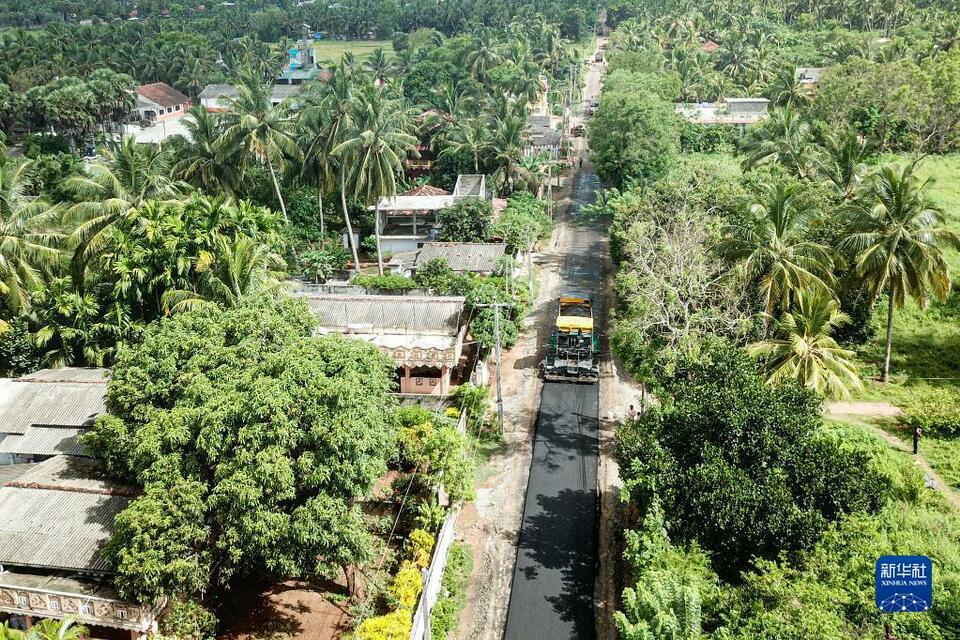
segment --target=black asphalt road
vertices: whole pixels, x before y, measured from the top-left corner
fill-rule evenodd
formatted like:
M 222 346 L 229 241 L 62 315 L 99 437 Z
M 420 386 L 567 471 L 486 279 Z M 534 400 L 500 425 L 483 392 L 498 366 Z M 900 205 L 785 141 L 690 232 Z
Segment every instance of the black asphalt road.
M 505 640 L 591 640 L 595 638 L 594 603 L 598 506 L 597 488 L 598 418 L 599 386 L 546 381 L 543 386 L 515 569 L 505 631 Z M 601 233 L 598 225 L 579 225 L 571 229 L 571 244 L 564 261 L 561 288 L 566 291 L 590 294 L 594 301 L 594 317 L 600 319 Z M 595 174 L 584 171 L 577 178 L 572 216 L 575 223 L 580 205 L 593 201 L 600 186 Z

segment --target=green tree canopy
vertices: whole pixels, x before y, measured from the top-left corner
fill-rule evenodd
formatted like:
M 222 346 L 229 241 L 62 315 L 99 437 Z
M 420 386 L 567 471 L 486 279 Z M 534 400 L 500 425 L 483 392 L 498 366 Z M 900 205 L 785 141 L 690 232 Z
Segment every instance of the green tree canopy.
M 112 476 L 145 489 L 118 517 L 116 531 L 106 554 L 117 573 L 116 585 L 124 598 L 154 602 L 163 597 L 197 597 L 252 578 L 326 575 L 371 557 L 369 530 L 355 503 L 385 471 L 394 450 L 394 429 L 388 392 L 392 387 L 393 363 L 370 344 L 336 337 L 311 337 L 313 319 L 302 301 L 288 299 L 276 302 L 247 302 L 228 310 L 210 307 L 161 320 L 147 329 L 141 344 L 120 353 L 107 394 L 109 413 L 100 419 L 85 441 Z

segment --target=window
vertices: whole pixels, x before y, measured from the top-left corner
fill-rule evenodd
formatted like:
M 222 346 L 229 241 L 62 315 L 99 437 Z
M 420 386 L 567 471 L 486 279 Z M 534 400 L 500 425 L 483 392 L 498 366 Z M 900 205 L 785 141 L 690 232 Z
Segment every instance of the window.
M 21 608 L 29 608 L 29 600 L 28 596 L 22 594 L 18 594 L 17 598 L 18 606 Z
M 123 620 L 127 619 L 127 610 L 123 608 L 117 608 L 115 612 L 115 617 L 119 620 Z
M 176 111 L 181 111 L 182 105 L 177 105 L 175 108 Z
M 86 602 L 81 605 L 80 610 L 81 614 L 90 616 L 94 615 L 93 604 Z
M 430 386 L 433 387 L 437 385 L 437 379 L 433 378 L 430 378 L 429 381 Z
M 166 112 L 167 114 L 172 113 L 173 110 L 172 107 L 168 107 L 166 110 Z
M 55 611 L 61 611 L 61 606 L 60 599 L 56 597 L 50 596 L 48 599 L 48 609 Z

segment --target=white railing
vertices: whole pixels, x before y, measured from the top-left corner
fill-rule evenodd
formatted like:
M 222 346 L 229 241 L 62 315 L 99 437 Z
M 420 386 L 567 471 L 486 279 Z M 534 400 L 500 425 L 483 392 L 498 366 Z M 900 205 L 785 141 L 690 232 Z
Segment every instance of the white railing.
M 458 507 L 454 507 L 449 510 L 437 537 L 430 565 L 423 573 L 423 588 L 416 610 L 414 614 L 410 640 L 431 640 L 431 613 L 440 596 L 443 575 L 446 565 L 449 550 L 455 536 L 455 524 L 458 511 Z M 459 418 L 457 428 L 460 433 L 466 433 L 468 419 L 467 410 L 463 408 Z
M 438 534 L 434 552 L 430 565 L 424 572 L 424 584 L 417 608 L 414 614 L 410 640 L 431 640 L 431 613 L 441 593 L 443 575 L 450 547 L 454 539 L 457 508 L 450 510 Z

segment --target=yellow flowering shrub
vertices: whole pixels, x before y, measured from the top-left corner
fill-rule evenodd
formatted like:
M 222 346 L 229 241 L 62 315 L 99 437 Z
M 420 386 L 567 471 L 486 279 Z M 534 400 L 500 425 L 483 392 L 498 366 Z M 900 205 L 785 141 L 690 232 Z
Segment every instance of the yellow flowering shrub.
M 358 628 L 355 635 L 355 640 L 408 640 L 412 629 L 412 612 L 408 609 L 399 609 L 387 614 L 364 620 Z
M 401 565 L 400 569 L 397 573 L 390 587 L 390 592 L 397 600 L 401 609 L 412 609 L 416 606 L 418 597 L 422 589 L 422 580 L 420 570 L 414 562 L 405 559 Z
M 416 529 L 412 531 L 406 544 L 406 551 L 409 558 L 420 568 L 425 568 L 429 566 L 431 559 L 431 555 L 435 542 L 435 537 L 427 531 L 420 529 Z

